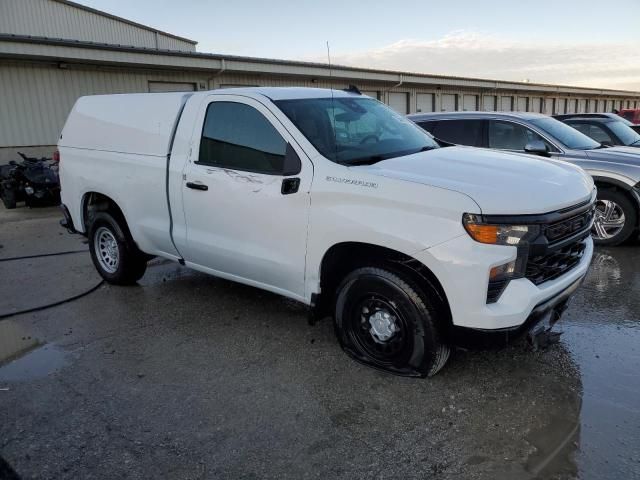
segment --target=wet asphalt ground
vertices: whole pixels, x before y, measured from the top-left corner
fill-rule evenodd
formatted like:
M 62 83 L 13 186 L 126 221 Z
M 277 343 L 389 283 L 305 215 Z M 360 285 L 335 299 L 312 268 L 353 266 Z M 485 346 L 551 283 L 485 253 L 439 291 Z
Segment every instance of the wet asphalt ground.
M 328 320 L 310 327 L 304 307 L 275 295 L 194 272 L 164 261 L 154 261 L 137 287 L 101 286 L 91 294 L 56 307 L 0 320 L 0 478 L 76 479 L 95 478 L 291 478 L 570 479 L 640 479 L 640 245 L 619 248 L 597 250 L 592 270 L 558 327 L 564 331 L 559 344 L 535 353 L 518 344 L 501 351 L 457 352 L 439 375 L 427 381 L 394 377 L 358 365 L 341 352 Z M 0 262 L 0 315 L 42 305 L 77 295 L 99 283 L 87 252 Z M 86 249 L 81 237 L 67 235 L 57 226 L 58 214 L 55 209 L 5 211 L 0 208 L 0 259 Z

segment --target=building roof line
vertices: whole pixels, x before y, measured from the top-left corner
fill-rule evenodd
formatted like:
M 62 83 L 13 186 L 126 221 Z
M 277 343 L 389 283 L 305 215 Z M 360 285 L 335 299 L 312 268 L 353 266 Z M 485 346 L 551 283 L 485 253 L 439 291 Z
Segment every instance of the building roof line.
M 134 26 L 169 37 L 195 45 L 199 42 L 190 39 L 166 32 L 146 25 L 135 22 L 125 18 L 121 17 L 69 0 L 54 0 L 56 2 L 87 11 L 95 14 Z
M 328 64 L 323 63 L 220 54 L 138 47 L 65 39 L 8 34 L 0 34 L 0 41 L 31 43 L 47 45 L 72 47 L 154 55 L 158 56 L 162 55 L 207 60 L 224 60 L 228 62 L 247 62 L 306 68 L 317 68 L 328 69 Z M 331 64 L 334 76 L 340 71 L 368 74 L 402 76 L 405 83 L 421 83 L 411 78 L 435 81 L 459 81 L 482 82 L 488 86 L 467 85 L 471 88 L 483 88 L 489 90 L 508 90 L 514 86 L 531 90 L 539 89 L 543 91 L 550 89 L 560 95 L 567 95 L 579 93 L 590 94 L 640 97 L 640 91 L 633 91 L 586 87 L 500 80 L 430 74 L 365 68 Z M 227 65 L 227 70 L 233 70 Z M 570 89 L 572 92 L 564 92 Z

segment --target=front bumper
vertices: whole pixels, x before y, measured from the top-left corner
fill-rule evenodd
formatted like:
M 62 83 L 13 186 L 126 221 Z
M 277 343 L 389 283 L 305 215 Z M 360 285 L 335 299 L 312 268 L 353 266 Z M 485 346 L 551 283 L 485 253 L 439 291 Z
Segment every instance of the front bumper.
M 508 344 L 535 330 L 538 325 L 548 320 L 552 326 L 556 323 L 566 309 L 570 298 L 584 280 L 585 274 L 553 297 L 535 306 L 523 324 L 516 327 L 491 330 L 454 326 L 450 335 L 450 340 L 452 344 L 465 348 L 489 347 L 500 347 Z
M 578 264 L 561 276 L 537 285 L 525 278 L 510 281 L 497 302 L 489 304 L 485 303 L 490 269 L 494 266 L 506 263 L 516 258 L 517 252 L 515 247 L 487 245 L 476 242 L 465 234 L 445 243 L 418 253 L 414 256 L 430 269 L 441 283 L 449 304 L 453 331 L 463 328 L 485 331 L 504 331 L 522 328 L 538 307 L 557 297 L 582 280 L 587 273 L 593 253 L 593 242 L 591 238 L 585 239 L 585 251 Z

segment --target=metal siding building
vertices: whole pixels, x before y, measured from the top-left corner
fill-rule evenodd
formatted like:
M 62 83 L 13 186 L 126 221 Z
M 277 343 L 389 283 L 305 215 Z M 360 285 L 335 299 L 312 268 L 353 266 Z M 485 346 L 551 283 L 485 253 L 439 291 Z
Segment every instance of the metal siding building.
M 530 110 L 549 114 L 577 111 L 610 111 L 621 106 L 640 107 L 640 92 L 632 92 L 442 76 L 338 66 L 333 66 L 331 72 L 326 64 L 207 54 L 195 52 L 195 42 L 65 0 L 0 0 L 0 162 L 15 158 L 17 149 L 37 155 L 50 154 L 69 111 L 78 97 L 89 94 L 212 89 L 236 86 L 302 86 L 344 88 L 350 84 L 356 85 L 365 93 L 386 102 L 402 113 L 449 110 Z

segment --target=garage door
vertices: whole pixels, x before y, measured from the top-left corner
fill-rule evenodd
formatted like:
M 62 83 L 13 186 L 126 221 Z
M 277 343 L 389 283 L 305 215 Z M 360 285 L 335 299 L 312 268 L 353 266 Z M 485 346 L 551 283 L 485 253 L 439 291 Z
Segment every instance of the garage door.
M 485 95 L 483 98 L 483 108 L 482 106 L 483 111 L 495 111 L 496 109 L 496 105 L 497 97 L 493 95 Z
M 441 111 L 457 111 L 457 98 L 456 94 L 441 94 Z
M 545 98 L 544 101 L 544 109 L 543 113 L 547 115 L 552 115 L 554 112 L 554 99 L 550 98 Z
M 517 102 L 517 110 L 521 112 L 526 112 L 528 109 L 528 101 L 527 97 L 518 97 Z
M 407 93 L 391 92 L 389 94 L 389 106 L 395 110 L 399 113 L 404 114 L 408 114 L 408 97 Z
M 578 100 L 577 113 L 586 113 L 587 110 L 586 99 L 580 99 Z
M 149 81 L 148 83 L 149 93 L 168 92 L 196 91 L 196 83 L 176 82 L 163 82 Z
M 464 95 L 463 98 L 463 110 L 466 111 L 477 111 L 478 109 L 478 96 L 476 95 Z
M 376 99 L 378 99 L 378 92 L 376 91 L 361 91 L 362 94 L 370 97 Z
M 563 114 L 568 112 L 566 110 L 567 106 L 567 100 L 561 98 L 556 100 L 556 114 Z
M 417 96 L 417 112 L 434 112 L 434 94 L 428 93 L 430 94 L 420 93 Z
M 606 100 L 599 100 L 598 103 L 598 112 L 606 112 Z
M 503 111 L 512 111 L 513 107 L 513 97 L 509 96 L 502 96 L 501 99 L 500 106 L 500 110 Z
M 530 99 L 530 111 L 538 113 L 542 113 L 541 107 L 542 101 L 541 103 L 541 98 L 537 97 L 534 97 Z

